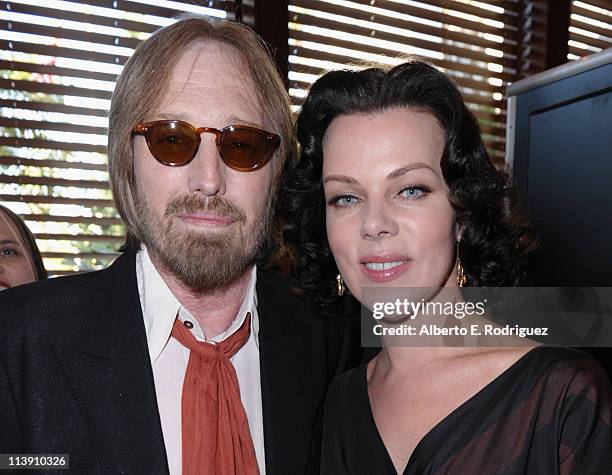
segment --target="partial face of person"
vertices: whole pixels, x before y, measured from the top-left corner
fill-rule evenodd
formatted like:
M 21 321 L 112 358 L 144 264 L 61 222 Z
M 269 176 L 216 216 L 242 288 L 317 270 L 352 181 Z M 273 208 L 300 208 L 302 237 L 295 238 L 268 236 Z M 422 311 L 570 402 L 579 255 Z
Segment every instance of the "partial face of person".
M 456 274 L 454 270 L 455 244 L 458 237 L 453 210 L 448 197 L 448 189 L 442 174 L 440 163 L 444 147 L 443 130 L 431 114 L 410 108 L 396 108 L 371 115 L 342 115 L 333 120 L 326 133 L 324 140 L 323 180 L 326 203 L 326 223 L 329 242 L 339 270 L 352 293 L 362 302 L 362 289 L 368 287 L 430 287 L 455 286 Z
M 29 248 L 23 241 L 13 222 L 0 210 L 0 290 L 4 290 L 8 288 L 32 282 L 37 280 L 33 262 L 29 252 Z
M 244 273 L 257 256 L 268 232 L 271 218 L 270 199 L 273 182 L 273 167 L 269 164 L 255 171 L 241 172 L 230 168 L 222 161 L 216 146 L 214 134 L 202 133 L 199 149 L 194 159 L 184 166 L 166 166 L 157 161 L 151 154 L 143 136 L 134 136 L 134 165 L 137 193 L 137 206 L 141 216 L 141 232 L 144 236 L 144 242 L 154 258 L 191 289 L 200 291 L 221 288 Z M 214 43 L 197 43 L 187 49 L 174 68 L 167 91 L 155 113 L 143 122 L 170 119 L 186 121 L 196 127 L 210 127 L 221 129 L 229 125 L 244 125 L 266 130 L 270 127 L 258 104 L 252 80 L 248 77 L 237 53 L 231 47 Z

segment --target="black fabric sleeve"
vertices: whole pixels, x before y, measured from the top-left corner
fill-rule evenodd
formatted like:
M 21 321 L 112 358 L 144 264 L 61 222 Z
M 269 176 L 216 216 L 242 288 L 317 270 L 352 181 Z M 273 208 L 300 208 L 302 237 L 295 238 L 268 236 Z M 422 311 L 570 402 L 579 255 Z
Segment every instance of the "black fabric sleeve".
M 561 409 L 560 420 L 559 461 L 559 473 L 564 474 L 612 474 L 612 427 L 611 423 L 612 409 L 612 388 L 605 372 L 593 361 L 588 357 L 575 362 L 572 366 L 572 376 L 567 387 Z

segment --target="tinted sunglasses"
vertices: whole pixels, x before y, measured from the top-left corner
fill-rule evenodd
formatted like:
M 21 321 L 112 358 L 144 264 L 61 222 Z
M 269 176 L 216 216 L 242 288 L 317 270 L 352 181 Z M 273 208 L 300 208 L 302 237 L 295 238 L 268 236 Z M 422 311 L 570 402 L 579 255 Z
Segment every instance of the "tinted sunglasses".
M 186 122 L 178 120 L 160 120 L 138 124 L 134 128 L 131 135 L 144 135 L 149 149 L 154 158 L 162 164 L 170 166 L 182 166 L 191 162 L 197 153 L 201 142 L 200 133 L 213 133 L 216 137 L 216 145 L 221 158 L 226 165 L 235 170 L 244 172 L 256 170 L 263 167 L 272 157 L 280 142 L 280 137 L 275 134 L 249 126 L 237 125 L 230 125 L 220 130 L 215 128 L 207 127 L 201 127 L 197 128 Z

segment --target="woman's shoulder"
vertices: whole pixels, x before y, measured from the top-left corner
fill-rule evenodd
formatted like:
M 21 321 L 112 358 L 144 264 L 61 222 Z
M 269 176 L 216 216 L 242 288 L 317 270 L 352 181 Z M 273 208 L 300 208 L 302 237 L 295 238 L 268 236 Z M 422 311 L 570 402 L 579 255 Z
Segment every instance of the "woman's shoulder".
M 355 395 L 355 393 L 362 390 L 366 391 L 367 383 L 366 374 L 367 368 L 367 364 L 362 364 L 342 373 L 335 378 L 330 385 L 328 391 L 328 399 L 334 395 L 341 396 L 348 393 Z
M 514 364 L 515 374 L 511 371 L 507 379 L 520 386 L 515 389 L 526 394 L 539 394 L 540 398 L 548 404 L 553 403 L 559 407 L 576 407 L 582 404 L 590 405 L 595 404 L 605 413 L 609 413 L 612 402 L 612 385 L 606 372 L 593 357 L 579 350 L 565 347 L 557 347 L 539 346 L 529 351 Z
M 532 348 L 494 348 L 475 353 L 472 357 L 480 361 L 481 372 L 490 373 L 491 380 L 478 395 L 481 400 L 490 399 L 505 407 L 515 407 L 527 401 L 532 401 L 528 406 L 534 408 L 541 404 L 553 410 L 580 402 L 585 403 L 596 400 L 604 402 L 603 406 L 609 406 L 612 399 L 612 386 L 606 372 L 594 358 L 579 350 L 563 347 L 537 346 Z
M 362 401 L 362 396 L 367 394 L 366 364 L 362 364 L 347 371 L 337 376 L 332 382 L 328 388 L 325 405 L 326 411 L 332 411 L 337 413 L 357 410 Z
M 487 360 L 486 367 L 494 371 L 498 368 L 506 368 L 505 372 L 500 370 L 501 375 L 517 372 L 542 376 L 554 375 L 559 378 L 572 378 L 578 375 L 589 375 L 593 378 L 603 377 L 605 381 L 609 381 L 604 369 L 593 357 L 586 353 L 577 349 L 565 347 L 546 346 L 542 345 L 529 348 L 501 347 L 486 350 L 481 354 L 476 354 L 476 358 Z
M 548 368 L 546 380 L 546 393 L 562 394 L 565 402 L 570 401 L 574 406 L 579 403 L 596 404 L 604 409 L 609 414 L 612 403 L 612 385 L 607 374 L 600 364 L 591 356 L 579 350 L 559 347 L 544 347 L 539 350 L 537 358 L 541 364 Z
M 574 384 L 580 383 L 589 385 L 602 386 L 608 389 L 610 388 L 610 381 L 605 371 L 593 357 L 582 351 L 576 349 L 564 347 L 553 347 L 541 346 L 531 350 L 532 364 L 541 367 L 548 376 L 551 381 L 561 384 L 567 384 L 571 382 Z
M 556 406 L 555 417 L 558 426 L 559 464 L 561 473 L 612 473 L 612 385 L 605 371 L 593 357 L 579 350 L 564 348 L 542 348 L 539 352 L 538 358 L 550 366 L 544 385 L 544 401 L 551 401 Z

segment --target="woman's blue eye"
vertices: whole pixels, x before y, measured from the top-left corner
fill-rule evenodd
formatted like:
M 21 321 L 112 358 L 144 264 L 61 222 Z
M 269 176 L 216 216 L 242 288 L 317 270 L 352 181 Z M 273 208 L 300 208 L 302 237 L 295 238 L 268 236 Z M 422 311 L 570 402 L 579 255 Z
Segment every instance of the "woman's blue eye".
M 0 254 L 4 256 L 10 256 L 17 255 L 17 253 L 15 250 L 8 248 L 4 248 L 0 250 Z
M 421 186 L 410 186 L 401 190 L 399 194 L 408 199 L 413 200 L 420 199 L 431 190 Z
M 357 203 L 358 199 L 358 198 L 355 197 L 350 195 L 340 195 L 342 196 L 337 196 L 333 198 L 329 201 L 329 204 L 340 207 L 348 207 L 353 205 Z

